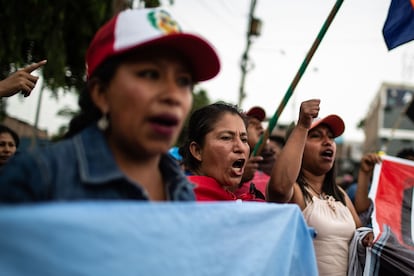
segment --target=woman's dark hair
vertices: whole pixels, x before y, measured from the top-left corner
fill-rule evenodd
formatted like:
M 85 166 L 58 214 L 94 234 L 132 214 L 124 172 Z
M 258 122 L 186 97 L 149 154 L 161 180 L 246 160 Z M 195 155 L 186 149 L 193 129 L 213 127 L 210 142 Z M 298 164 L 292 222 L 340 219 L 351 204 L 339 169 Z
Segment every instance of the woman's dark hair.
M 414 149 L 412 148 L 404 148 L 398 152 L 396 156 L 400 158 L 407 159 L 411 158 L 409 157 L 414 157 Z
M 283 147 L 285 144 L 285 138 L 281 136 L 277 135 L 272 135 L 269 137 L 269 141 L 270 140 L 276 143 L 281 147 Z
M 203 147 L 205 140 L 206 135 L 213 130 L 216 124 L 226 113 L 235 114 L 241 117 L 246 125 L 246 118 L 237 107 L 237 106 L 223 102 L 218 102 L 200 108 L 192 113 L 190 117 L 188 126 L 186 130 L 187 135 L 183 146 L 181 146 L 179 151 L 183 158 L 183 163 L 187 170 L 194 172 L 198 170 L 200 163 L 196 158 L 194 158 L 190 151 L 190 144 L 193 142 L 197 143 L 200 147 Z
M 332 167 L 325 175 L 324 181 L 322 187 L 322 192 L 335 198 L 336 201 L 340 201 L 341 202 L 346 206 L 345 197 L 342 191 L 341 191 L 336 183 L 336 168 L 335 161 Z M 304 177 L 302 171 L 301 171 L 298 176 L 297 181 L 306 201 L 312 201 L 312 196 L 306 188 L 310 187 L 309 186 Z
M 18 134 L 10 128 L 4 125 L 0 125 L 0 134 L 5 133 L 9 133 L 12 137 L 15 143 L 17 149 L 18 145 L 19 147 L 20 141 Z
M 125 55 L 118 55 L 120 56 L 115 56 L 104 61 L 94 72 L 87 82 L 85 89 L 80 93 L 78 102 L 80 109 L 80 113 L 76 116 L 70 121 L 69 126 L 68 132 L 64 136 L 65 139 L 71 137 L 98 120 L 102 115 L 101 111 L 99 109 L 93 102 L 90 96 L 90 89 L 92 85 L 97 83 L 103 88 L 107 87 L 115 75 L 116 71 L 121 63 L 123 63 L 125 59 Z

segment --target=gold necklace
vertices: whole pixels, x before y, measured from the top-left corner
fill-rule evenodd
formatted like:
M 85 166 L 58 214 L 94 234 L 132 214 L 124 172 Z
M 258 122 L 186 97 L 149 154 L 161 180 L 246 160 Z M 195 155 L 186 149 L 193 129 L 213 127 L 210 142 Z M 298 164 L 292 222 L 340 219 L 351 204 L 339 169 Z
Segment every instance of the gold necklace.
M 312 185 L 308 184 L 307 186 L 309 186 L 313 192 L 317 194 L 318 195 L 320 199 L 324 199 L 322 194 L 324 193 L 322 192 L 318 192 L 314 189 Z
M 308 188 L 309 186 L 311 190 L 318 195 L 321 200 L 326 200 L 329 207 L 335 212 L 336 210 L 335 202 L 335 198 L 329 195 L 324 195 L 323 196 L 324 192 L 320 192 L 320 193 L 315 190 L 312 185 L 308 184 L 302 175 L 301 179 L 303 183 L 304 186 L 305 184 Z
M 310 188 L 320 199 L 324 200 L 325 199 L 325 195 L 324 197 L 323 192 L 317 192 L 306 180 L 302 174 L 300 174 L 298 178 L 298 182 L 301 182 L 301 186 L 302 185 L 306 187 L 310 187 Z

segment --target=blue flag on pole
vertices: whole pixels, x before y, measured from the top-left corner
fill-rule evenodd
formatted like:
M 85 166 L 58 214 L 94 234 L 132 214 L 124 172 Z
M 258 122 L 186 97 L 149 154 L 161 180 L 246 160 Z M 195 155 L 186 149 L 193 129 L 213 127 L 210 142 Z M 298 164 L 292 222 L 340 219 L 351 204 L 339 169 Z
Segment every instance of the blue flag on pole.
M 414 0 L 392 0 L 385 23 L 383 29 L 383 34 L 388 50 L 395 48 L 414 39 Z

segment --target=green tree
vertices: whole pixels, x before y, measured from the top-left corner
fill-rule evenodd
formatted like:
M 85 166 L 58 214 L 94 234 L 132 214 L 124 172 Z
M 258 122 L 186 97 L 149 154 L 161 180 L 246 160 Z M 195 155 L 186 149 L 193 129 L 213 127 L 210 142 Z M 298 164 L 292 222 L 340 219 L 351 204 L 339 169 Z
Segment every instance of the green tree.
M 84 56 L 87 48 L 94 34 L 99 27 L 113 15 L 112 0 L 94 0 L 82 1 L 62 0 L 58 1 L 48 0 L 32 0 L 16 1 L 0 0 L 1 20 L 3 28 L 0 29 L 0 36 L 2 40 L 2 47 L 0 47 L 0 58 L 1 62 L 0 71 L 1 76 L 4 77 L 16 69 L 30 63 L 45 59 L 49 61 L 43 69 L 44 84 L 54 92 L 58 88 L 70 89 L 82 87 L 85 73 L 85 67 Z
M 194 91 L 193 103 L 192 108 L 190 112 L 190 114 L 194 111 L 198 109 L 211 103 L 211 102 L 205 89 L 199 88 L 196 87 Z M 188 116 L 185 123 L 182 131 L 180 134 L 178 139 L 176 143 L 179 146 L 183 144 L 185 140 L 186 134 L 186 130 L 188 126 L 188 124 L 189 116 Z
M 53 96 L 58 97 L 58 91 L 69 92 L 77 92 L 83 87 L 85 72 L 85 52 L 96 30 L 114 14 L 113 4 L 118 1 L 110 0 L 92 0 L 82 1 L 62 0 L 58 1 L 48 0 L 24 0 L 16 1 L 0 0 L 1 20 L 0 36 L 2 43 L 0 50 L 0 77 L 4 78 L 17 69 L 31 63 L 45 59 L 49 60 L 47 65 L 42 68 L 42 74 L 44 81 L 44 85 L 52 91 Z M 5 115 L 6 107 L 4 98 L 0 103 L 0 114 Z
M 85 56 L 86 50 L 93 36 L 99 27 L 111 17 L 121 10 L 131 7 L 132 0 L 98 0 L 76 1 L 62 0 L 58 1 L 46 0 L 26 0 L 16 1 L 0 0 L 1 20 L 3 28 L 0 28 L 0 36 L 2 40 L 2 47 L 0 47 L 0 78 L 4 78 L 12 72 L 28 64 L 44 59 L 48 60 L 47 65 L 42 68 L 43 85 L 57 98 L 61 92 L 79 93 L 84 84 L 85 68 Z M 4 97 L 0 102 L 0 122 L 6 115 L 7 101 Z

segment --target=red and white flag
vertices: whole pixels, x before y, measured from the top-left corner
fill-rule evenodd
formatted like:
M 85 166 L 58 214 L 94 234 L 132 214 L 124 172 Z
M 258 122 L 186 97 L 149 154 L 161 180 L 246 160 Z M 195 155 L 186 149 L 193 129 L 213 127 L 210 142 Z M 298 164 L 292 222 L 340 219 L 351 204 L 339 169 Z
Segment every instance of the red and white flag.
M 372 183 L 369 196 L 374 203 L 374 210 L 372 216 L 372 222 L 375 239 L 374 245 L 370 251 L 370 259 L 368 257 L 364 275 L 414 275 L 414 218 L 413 214 L 414 166 L 414 161 L 388 156 L 382 156 L 383 161 L 375 167 Z

